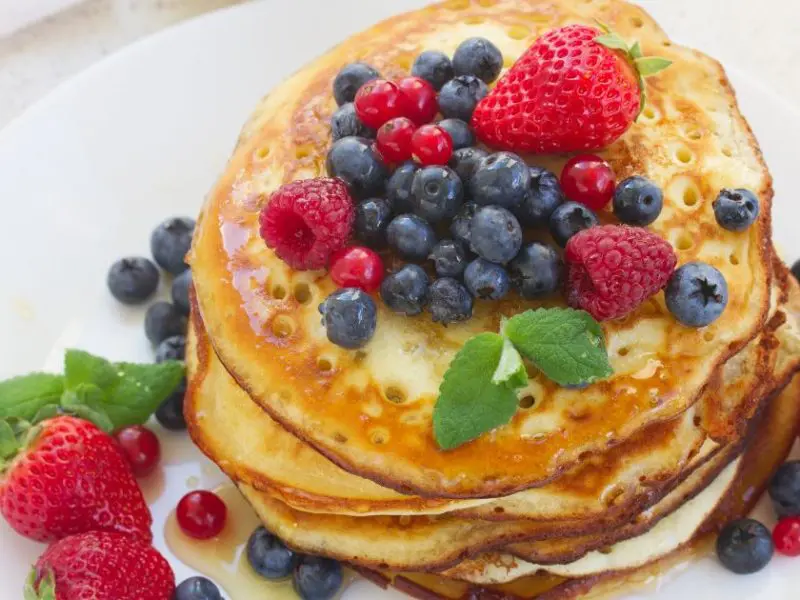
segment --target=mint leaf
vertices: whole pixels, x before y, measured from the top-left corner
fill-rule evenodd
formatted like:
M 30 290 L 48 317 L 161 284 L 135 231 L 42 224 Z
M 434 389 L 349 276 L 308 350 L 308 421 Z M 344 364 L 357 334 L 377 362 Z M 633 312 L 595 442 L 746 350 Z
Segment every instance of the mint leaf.
M 111 363 L 105 359 L 81 350 L 70 349 L 65 352 L 64 371 L 67 389 L 72 389 L 81 384 L 92 384 L 104 391 L 109 390 L 117 384 L 119 377 L 117 371 Z
M 528 380 L 527 372 L 519 352 L 515 349 L 512 343 L 506 338 L 503 342 L 503 346 L 498 365 L 492 377 L 492 383 L 499 384 L 507 383 L 512 387 L 523 387 L 527 384 Z
M 603 332 L 600 326 L 587 312 L 570 309 L 553 308 L 526 311 L 513 317 L 505 324 L 504 333 L 522 355 L 529 360 L 546 376 L 560 385 L 579 385 L 607 377 L 613 373 L 608 359 Z
M 115 428 L 143 423 L 177 387 L 184 377 L 184 368 L 182 363 L 175 361 L 166 361 L 158 364 L 114 363 L 114 367 L 119 378 L 115 387 L 109 391 L 102 408 L 111 420 Z
M 455 448 L 494 428 L 509 422 L 517 409 L 517 397 L 513 388 L 505 383 L 499 385 L 492 382 L 492 377 L 499 365 L 505 342 L 500 335 L 492 333 L 482 333 L 468 340 L 454 358 L 440 386 L 440 395 L 434 408 L 433 417 L 434 436 L 439 446 L 446 450 Z
M 16 377 L 0 382 L 0 419 L 14 417 L 27 420 L 31 420 L 42 406 L 58 402 L 64 388 L 64 378 L 58 375 L 43 373 L 33 373 L 28 375 Z

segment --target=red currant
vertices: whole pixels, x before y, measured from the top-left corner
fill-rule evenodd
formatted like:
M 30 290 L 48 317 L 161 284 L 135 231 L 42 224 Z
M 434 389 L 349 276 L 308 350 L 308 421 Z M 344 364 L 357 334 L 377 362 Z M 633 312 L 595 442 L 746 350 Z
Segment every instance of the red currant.
M 357 92 L 354 103 L 357 116 L 366 126 L 376 129 L 391 119 L 404 116 L 407 111 L 407 99 L 396 83 L 381 79 L 366 82 Z
M 398 163 L 411 159 L 412 153 L 412 137 L 416 128 L 415 124 L 409 119 L 405 117 L 400 117 L 391 120 L 382 125 L 377 132 L 377 138 L 376 145 L 379 152 L 385 162 L 392 163 Z
M 398 85 L 401 91 L 407 100 L 406 109 L 406 116 L 408 117 L 418 125 L 429 123 L 434 119 L 438 111 L 437 93 L 435 89 L 430 83 L 423 79 L 418 77 L 408 77 L 399 81 Z
M 221 532 L 225 525 L 227 514 L 227 508 L 224 502 L 214 493 L 207 491 L 194 491 L 185 495 L 178 503 L 176 514 L 178 523 L 183 532 L 194 539 L 208 539 L 216 536 Z
M 418 129 L 414 134 L 412 140 L 413 157 L 415 161 L 424 166 L 433 165 L 446 165 L 452 156 L 453 150 L 453 144 L 450 135 L 442 128 L 436 125 L 424 125 Z
M 593 155 L 579 155 L 571 159 L 565 166 L 561 175 L 561 184 L 563 191 L 567 198 L 584 205 L 596 211 L 601 209 L 611 201 L 615 191 L 615 175 L 610 165 L 600 157 Z
M 155 468 L 159 462 L 161 453 L 159 440 L 153 432 L 142 426 L 137 425 L 124 428 L 116 433 L 115 437 L 129 464 L 133 473 L 137 477 L 143 477 L 149 475 Z
M 331 256 L 330 274 L 334 282 L 341 287 L 356 287 L 368 292 L 372 292 L 378 289 L 384 277 L 384 268 L 383 263 L 379 255 L 369 248 L 354 246 L 339 250 Z
M 773 531 L 773 540 L 776 550 L 781 554 L 794 557 L 800 556 L 800 517 L 787 517 L 780 520 L 775 527 Z

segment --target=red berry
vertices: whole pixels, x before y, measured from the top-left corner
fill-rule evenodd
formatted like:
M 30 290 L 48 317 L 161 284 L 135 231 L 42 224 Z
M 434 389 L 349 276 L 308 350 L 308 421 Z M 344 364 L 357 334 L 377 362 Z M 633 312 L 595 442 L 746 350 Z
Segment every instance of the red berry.
M 357 116 L 364 124 L 376 130 L 389 120 L 406 115 L 407 111 L 407 99 L 396 83 L 381 79 L 377 79 L 365 83 L 357 92 L 354 103 Z
M 382 125 L 377 132 L 376 146 L 379 153 L 386 162 L 397 163 L 411 159 L 412 153 L 412 138 L 416 128 L 415 124 L 409 119 L 405 117 L 400 117 L 391 120 Z
M 178 523 L 180 527 L 188 536 L 198 539 L 209 539 L 219 534 L 224 528 L 227 515 L 227 508 L 223 501 L 214 493 L 207 491 L 195 491 L 187 494 L 179 501 L 176 513 Z
M 156 467 L 160 459 L 160 443 L 156 435 L 148 429 L 139 425 L 135 425 L 123 429 L 114 434 L 129 464 L 133 473 L 136 477 L 143 477 L 149 475 Z
M 677 258 L 671 245 L 659 236 L 642 228 L 626 226 L 606 225 L 583 230 L 571 237 L 566 245 L 565 254 L 567 268 L 566 289 L 567 300 L 570 306 L 587 311 L 597 320 L 616 319 L 629 314 L 666 285 L 675 268 Z
M 773 531 L 773 542 L 778 553 L 793 557 L 800 556 L 800 517 L 787 517 L 780 520 L 775 527 Z
M 433 120 L 438 111 L 437 91 L 428 81 L 418 77 L 408 77 L 399 81 L 398 85 L 401 91 L 407 99 L 406 106 L 406 116 L 418 125 L 429 123 Z
M 355 246 L 340 250 L 331 256 L 330 276 L 339 287 L 346 288 L 359 288 L 367 292 L 372 292 L 378 289 L 384 277 L 384 265 L 379 255 L 369 248 Z
M 578 202 L 594 210 L 598 211 L 607 205 L 613 197 L 616 188 L 615 175 L 610 165 L 600 157 L 593 155 L 578 155 L 569 160 L 562 171 L 561 178 L 561 186 L 566 196 L 573 201 Z
M 320 269 L 326 267 L 331 253 L 343 247 L 350 235 L 355 213 L 352 199 L 345 184 L 340 179 L 318 178 L 292 182 L 278 189 L 262 209 L 260 216 L 260 233 L 269 248 L 274 249 L 277 255 L 291 267 L 298 270 Z
M 413 157 L 415 161 L 424 166 L 435 165 L 446 165 L 452 156 L 453 150 L 453 144 L 450 135 L 442 128 L 436 125 L 424 125 L 415 132 L 412 139 Z

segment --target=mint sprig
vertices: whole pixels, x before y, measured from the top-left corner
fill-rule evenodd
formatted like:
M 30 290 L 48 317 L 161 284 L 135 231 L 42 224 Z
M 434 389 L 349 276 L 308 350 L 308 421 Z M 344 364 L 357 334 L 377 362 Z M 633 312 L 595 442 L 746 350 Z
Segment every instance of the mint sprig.
M 586 384 L 610 376 L 613 372 L 608 359 L 603 332 L 599 324 L 587 312 L 570 309 L 552 308 L 526 311 L 513 317 L 502 325 L 500 334 L 482 333 L 468 340 L 455 356 L 443 378 L 433 416 L 434 435 L 438 445 L 445 450 L 454 449 L 511 420 L 518 408 L 517 391 L 527 385 L 528 379 L 523 357 L 547 377 L 561 386 Z

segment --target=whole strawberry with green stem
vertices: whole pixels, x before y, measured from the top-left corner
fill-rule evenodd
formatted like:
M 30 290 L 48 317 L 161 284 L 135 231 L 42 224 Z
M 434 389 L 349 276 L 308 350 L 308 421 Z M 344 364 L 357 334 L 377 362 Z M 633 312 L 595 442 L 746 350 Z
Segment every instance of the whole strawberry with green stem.
M 592 150 L 606 147 L 622 136 L 635 121 L 642 110 L 646 99 L 644 78 L 657 73 L 672 64 L 669 60 L 658 57 L 644 57 L 638 42 L 631 46 L 604 25 L 600 29 L 583 25 L 569 25 L 549 32 L 537 40 L 510 69 L 491 92 L 476 106 L 471 124 L 479 140 L 494 148 L 529 153 L 553 153 Z

